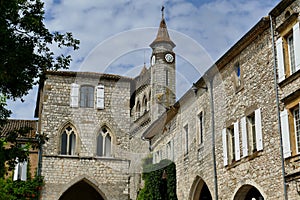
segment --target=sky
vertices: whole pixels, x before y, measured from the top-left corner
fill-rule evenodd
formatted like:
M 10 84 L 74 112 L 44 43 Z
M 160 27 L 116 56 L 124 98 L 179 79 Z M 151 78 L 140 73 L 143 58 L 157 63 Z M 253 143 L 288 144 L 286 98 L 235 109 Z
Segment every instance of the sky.
M 52 50 L 56 53 L 66 53 L 71 54 L 73 60 L 70 66 L 70 71 L 88 71 L 117 74 L 132 77 L 138 75 L 144 65 L 148 68 L 150 64 L 151 49 L 149 45 L 155 38 L 162 15 L 161 8 L 164 4 L 164 14 L 171 39 L 177 45 L 174 49 L 176 56 L 176 70 L 177 86 L 176 93 L 178 98 L 191 87 L 192 83 L 197 81 L 206 70 L 232 46 L 263 17 L 268 15 L 272 8 L 278 4 L 281 0 L 154 0 L 49 0 L 45 0 L 45 25 L 51 31 L 72 32 L 74 37 L 80 40 L 80 49 L 75 52 Z M 24 99 L 24 104 L 20 100 L 8 102 L 8 107 L 13 113 L 11 118 L 24 119 L 33 119 L 38 86 L 35 86 Z

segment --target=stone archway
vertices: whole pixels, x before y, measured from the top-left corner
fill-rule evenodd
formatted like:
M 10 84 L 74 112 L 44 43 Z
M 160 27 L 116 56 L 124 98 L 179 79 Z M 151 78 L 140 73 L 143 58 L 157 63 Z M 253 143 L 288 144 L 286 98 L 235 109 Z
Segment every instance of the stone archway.
M 190 198 L 188 199 L 195 200 L 212 200 L 212 197 L 208 187 L 206 183 L 199 177 L 197 177 L 194 182 L 192 186 L 191 192 L 190 194 Z
M 81 180 L 73 185 L 64 192 L 59 199 L 60 200 L 80 200 L 84 199 L 85 200 L 104 200 L 104 199 L 98 191 L 91 185 L 86 181 L 85 180 Z
M 260 191 L 255 187 L 247 184 L 248 185 L 243 185 L 237 192 L 234 197 L 234 200 L 264 200 L 264 198 Z

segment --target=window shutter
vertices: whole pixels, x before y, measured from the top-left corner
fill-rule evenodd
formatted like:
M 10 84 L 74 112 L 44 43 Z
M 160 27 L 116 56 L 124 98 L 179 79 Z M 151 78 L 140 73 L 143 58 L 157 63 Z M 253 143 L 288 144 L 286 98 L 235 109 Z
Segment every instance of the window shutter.
M 26 181 L 27 179 L 27 161 L 24 161 L 24 162 L 20 164 L 21 168 L 21 179 L 22 181 Z
M 280 82 L 284 80 L 285 78 L 285 74 L 284 61 L 283 46 L 282 42 L 282 38 L 279 38 L 276 42 L 276 53 L 277 59 L 278 75 L 278 81 Z
M 248 155 L 248 143 L 247 139 L 248 141 L 247 134 L 246 119 L 246 117 L 242 117 L 241 119 L 241 123 L 242 139 L 242 143 L 243 157 L 249 156 Z
M 97 109 L 104 109 L 104 85 L 98 85 L 97 88 Z
M 20 168 L 18 160 L 18 158 L 16 158 L 17 165 L 16 163 L 15 166 L 13 180 L 14 181 L 18 180 L 18 176 L 19 174 Z
M 300 35 L 299 22 L 297 22 L 293 27 L 293 31 L 294 43 L 294 47 L 295 61 L 296 71 L 300 69 Z
M 260 108 L 256 110 L 255 111 L 255 127 L 256 137 L 257 147 L 257 151 L 259 151 L 263 149 L 263 144 L 262 127 L 261 116 L 261 112 Z
M 227 166 L 228 164 L 228 160 L 227 145 L 227 138 L 226 129 L 223 129 L 222 132 L 223 150 L 223 156 L 224 166 Z
M 78 107 L 79 105 L 79 85 L 75 83 L 72 83 L 71 86 L 70 102 L 70 106 L 73 107 Z
M 281 125 L 282 138 L 283 150 L 284 158 L 290 157 L 291 156 L 290 141 L 289 124 L 288 117 L 288 113 L 286 109 L 285 109 L 280 113 Z
M 234 138 L 235 142 L 234 140 L 235 150 L 235 159 L 236 161 L 240 160 L 240 153 L 239 138 L 239 125 L 238 121 L 234 123 Z

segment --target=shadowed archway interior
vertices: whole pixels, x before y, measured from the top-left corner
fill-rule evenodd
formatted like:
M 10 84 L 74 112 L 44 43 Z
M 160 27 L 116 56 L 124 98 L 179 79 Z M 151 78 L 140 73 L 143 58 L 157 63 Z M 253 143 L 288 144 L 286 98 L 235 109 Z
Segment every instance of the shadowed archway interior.
M 241 187 L 235 195 L 234 200 L 264 200 L 264 198 L 261 193 L 260 193 L 258 189 L 251 185 L 245 185 Z
M 88 200 L 104 200 L 104 198 L 89 184 L 85 181 L 83 180 L 78 182 L 65 191 L 59 199 L 60 200 L 83 200 L 81 199 Z
M 190 199 L 195 200 L 212 200 L 212 197 L 208 187 L 206 183 L 199 177 L 197 177 L 192 187 L 193 188 L 195 189 L 192 189 L 192 197 L 191 195 Z

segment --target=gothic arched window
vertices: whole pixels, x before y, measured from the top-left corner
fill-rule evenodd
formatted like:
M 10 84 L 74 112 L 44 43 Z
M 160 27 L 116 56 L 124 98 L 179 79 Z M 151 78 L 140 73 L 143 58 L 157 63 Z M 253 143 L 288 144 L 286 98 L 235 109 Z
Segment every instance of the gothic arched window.
M 148 102 L 146 96 L 144 96 L 143 99 L 143 110 L 145 113 L 148 109 Z
M 139 101 L 137 102 L 136 111 L 136 116 L 137 118 L 140 117 L 141 107 L 141 105 Z
M 80 107 L 92 107 L 90 108 L 94 107 L 94 87 L 92 86 L 82 86 L 80 89 Z
M 61 147 L 60 154 L 63 155 L 75 155 L 76 151 L 76 133 L 74 128 L 70 125 L 68 125 L 63 131 L 61 135 Z
M 111 135 L 106 127 L 103 127 L 97 137 L 97 156 L 107 157 L 111 157 L 111 152 L 112 142 Z

